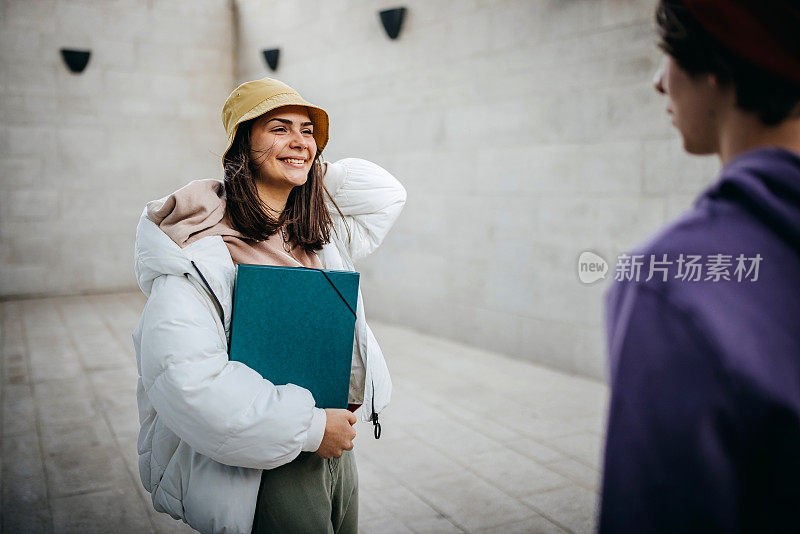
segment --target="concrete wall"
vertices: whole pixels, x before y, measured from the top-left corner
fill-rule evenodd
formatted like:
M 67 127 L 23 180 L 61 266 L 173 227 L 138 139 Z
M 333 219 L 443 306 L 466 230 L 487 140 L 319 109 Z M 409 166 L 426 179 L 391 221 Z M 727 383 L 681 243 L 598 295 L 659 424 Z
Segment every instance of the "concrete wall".
M 58 0 L 4 0 L 0 6 L 0 286 L 0 297 L 35 294 L 54 294 L 136 287 L 131 265 L 135 225 L 146 201 L 167 194 L 190 179 L 219 176 L 218 155 L 224 147 L 224 134 L 219 117 L 221 106 L 233 85 L 233 12 L 230 1 L 121 0 L 89 2 Z M 92 49 L 92 55 L 86 70 L 80 75 L 69 73 L 58 52 L 63 47 Z
M 277 76 L 331 112 L 332 132 L 327 157 L 361 156 L 385 166 L 405 184 L 409 193 L 406 211 L 380 251 L 361 264 L 368 315 L 585 375 L 603 377 L 605 363 L 602 321 L 603 282 L 586 287 L 577 280 L 577 258 L 583 250 L 594 250 L 613 264 L 617 255 L 637 243 L 688 206 L 697 193 L 715 177 L 716 161 L 685 156 L 664 112 L 665 101 L 652 90 L 651 78 L 659 60 L 653 29 L 654 0 L 405 0 L 409 12 L 399 40 L 389 41 L 380 24 L 377 11 L 397 3 L 354 0 L 346 2 L 271 0 L 236 0 L 235 5 L 238 30 L 238 80 L 268 75 L 260 50 L 277 47 L 282 50 Z
M 650 82 L 659 57 L 652 27 L 653 0 L 407 0 L 408 14 L 399 40 L 387 39 L 376 12 L 396 4 L 366 0 L 100 1 L 5 0 L 0 11 L 0 296 L 72 293 L 134 286 L 131 259 L 135 224 L 144 203 L 196 178 L 219 176 L 218 156 L 225 144 L 218 111 L 235 82 L 270 75 L 260 50 L 281 48 L 278 76 L 330 111 L 333 123 L 328 159 L 357 155 L 384 165 L 407 185 L 408 207 L 381 250 L 361 264 L 369 316 L 590 376 L 603 376 L 605 362 L 602 331 L 603 282 L 585 287 L 577 280 L 577 257 L 590 249 L 611 261 L 684 209 L 716 172 L 716 161 L 685 156 Z M 58 54 L 61 47 L 91 48 L 94 53 L 84 74 L 69 74 Z

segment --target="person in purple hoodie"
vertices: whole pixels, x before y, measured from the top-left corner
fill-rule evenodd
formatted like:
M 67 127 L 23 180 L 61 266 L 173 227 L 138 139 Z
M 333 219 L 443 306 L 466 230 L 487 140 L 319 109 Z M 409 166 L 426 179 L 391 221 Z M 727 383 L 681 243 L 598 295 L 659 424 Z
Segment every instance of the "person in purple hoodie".
M 599 520 L 600 533 L 715 532 L 800 532 L 800 418 L 800 8 L 794 0 L 659 0 L 656 18 L 665 60 L 655 80 L 655 89 L 666 97 L 667 110 L 689 154 L 718 154 L 723 166 L 718 181 L 705 191 L 689 211 L 634 251 L 619 257 L 606 311 L 611 393 Z

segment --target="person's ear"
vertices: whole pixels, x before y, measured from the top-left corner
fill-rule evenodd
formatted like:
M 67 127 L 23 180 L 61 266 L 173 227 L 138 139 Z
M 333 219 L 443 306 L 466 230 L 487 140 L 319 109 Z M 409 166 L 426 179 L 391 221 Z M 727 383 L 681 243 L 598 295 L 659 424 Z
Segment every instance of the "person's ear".
M 735 104 L 736 98 L 735 88 L 732 81 L 721 78 L 719 74 L 713 73 L 705 74 L 708 86 L 717 96 L 717 101 Z
M 709 73 L 706 74 L 709 86 L 710 87 L 721 92 L 734 92 L 734 86 L 732 81 L 723 77 L 716 73 Z
M 666 67 L 667 60 L 665 56 L 661 61 L 658 67 L 653 76 L 652 81 L 654 88 L 659 94 L 664 95 L 666 94 L 666 90 L 664 86 L 664 78 Z

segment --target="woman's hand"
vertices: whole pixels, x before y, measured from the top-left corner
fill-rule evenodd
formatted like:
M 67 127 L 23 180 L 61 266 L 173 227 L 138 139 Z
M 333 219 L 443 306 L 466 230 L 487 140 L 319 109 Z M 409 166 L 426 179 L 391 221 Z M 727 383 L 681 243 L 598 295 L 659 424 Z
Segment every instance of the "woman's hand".
M 325 409 L 327 421 L 324 434 L 320 446 L 316 452 L 323 458 L 341 457 L 344 450 L 353 450 L 353 440 L 356 436 L 356 432 L 354 426 L 357 420 L 356 416 L 348 410 L 344 409 Z

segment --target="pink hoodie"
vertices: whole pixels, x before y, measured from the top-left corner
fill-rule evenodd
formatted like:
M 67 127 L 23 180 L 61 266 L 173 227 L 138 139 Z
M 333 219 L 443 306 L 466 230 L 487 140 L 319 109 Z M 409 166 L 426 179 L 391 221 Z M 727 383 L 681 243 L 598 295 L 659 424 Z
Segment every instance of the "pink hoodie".
M 299 247 L 292 247 L 290 252 L 285 251 L 283 238 L 280 231 L 263 241 L 248 239 L 232 227 L 225 212 L 225 201 L 223 184 L 220 180 L 206 179 L 191 182 L 171 195 L 164 201 L 154 201 L 147 205 L 147 217 L 154 222 L 177 244 L 182 248 L 203 237 L 217 235 L 222 237 L 235 263 L 300 267 L 321 268 L 321 264 L 316 254 L 309 254 Z

